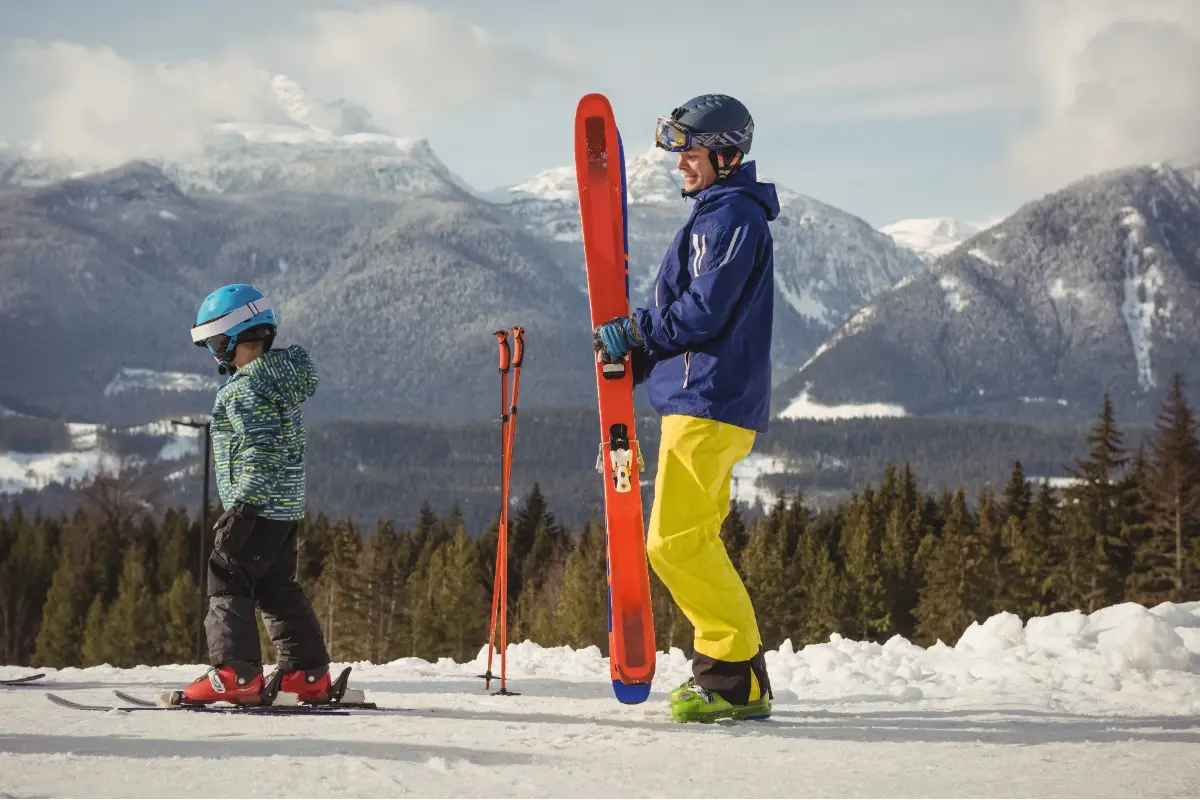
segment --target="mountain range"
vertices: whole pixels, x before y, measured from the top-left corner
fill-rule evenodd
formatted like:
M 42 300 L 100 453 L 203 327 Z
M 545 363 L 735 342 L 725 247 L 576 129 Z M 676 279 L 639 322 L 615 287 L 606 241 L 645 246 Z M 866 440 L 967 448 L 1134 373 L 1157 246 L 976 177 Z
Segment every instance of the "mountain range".
M 306 344 L 318 363 L 322 381 L 309 412 L 317 419 L 374 419 L 443 424 L 490 418 L 496 414 L 494 329 L 523 325 L 529 350 L 520 404 L 525 408 L 591 407 L 595 397 L 574 168 L 549 169 L 515 186 L 479 192 L 443 163 L 427 141 L 383 132 L 361 106 L 316 100 L 288 78 L 275 76 L 276 107 L 257 122 L 225 121 L 208 131 L 204 149 L 184 159 L 137 161 L 110 168 L 42 156 L 16 146 L 0 148 L 0 336 L 21 358 L 0 386 L 0 404 L 54 417 L 128 425 L 208 408 L 217 379 L 208 356 L 190 345 L 187 332 L 200 298 L 224 282 L 254 282 L 272 298 L 281 316 L 281 342 Z M 775 411 L 785 416 L 942 415 L 1084 419 L 1092 414 L 1101 392 L 1110 391 L 1122 413 L 1145 419 L 1172 371 L 1200 378 L 1187 355 L 1200 318 L 1197 255 L 1200 251 L 1200 168 L 1172 161 L 1094 175 L 1027 204 L 1003 220 L 975 223 L 946 218 L 903 220 L 878 230 L 852 214 L 778 185 L 783 210 L 772 226 L 776 248 Z M 626 154 L 632 300 L 643 303 L 663 253 L 689 211 L 671 155 L 654 149 Z
M 1120 416 L 1143 420 L 1152 418 L 1173 373 L 1179 372 L 1194 387 L 1200 376 L 1193 349 L 1200 335 L 1200 169 L 1157 164 L 1119 169 L 1086 178 L 1026 205 L 1004 221 L 974 235 L 932 263 L 930 268 L 884 291 L 857 312 L 777 393 L 792 403 L 876 405 L 915 415 L 947 414 L 1012 418 L 1079 419 L 1095 415 L 1103 392 L 1109 393 Z
M 127 424 L 207 407 L 217 380 L 206 355 L 191 346 L 186 334 L 201 297 L 223 283 L 241 281 L 257 284 L 275 301 L 281 317 L 281 343 L 302 342 L 314 353 L 323 379 L 311 406 L 316 417 L 445 423 L 495 415 L 494 329 L 522 324 L 530 346 L 522 397 L 524 407 L 589 406 L 595 399 L 573 167 L 557 168 L 503 191 L 478 192 L 451 171 L 424 140 L 395 137 L 376 128 L 365 108 L 314 100 L 292 81 L 276 77 L 277 112 L 263 123 L 224 122 L 209 131 L 204 150 L 185 159 L 132 162 L 107 170 L 8 148 L 0 155 L 0 336 L 25 356 L 19 380 L 4 381 L 0 402 L 78 419 Z M 841 323 L 878 292 L 924 268 L 921 258 L 851 214 L 780 187 L 784 210 L 774 224 L 778 296 L 774 351 L 777 378 L 785 382 Z M 664 250 L 689 210 L 669 158 L 657 150 L 627 159 L 634 303 L 642 301 Z

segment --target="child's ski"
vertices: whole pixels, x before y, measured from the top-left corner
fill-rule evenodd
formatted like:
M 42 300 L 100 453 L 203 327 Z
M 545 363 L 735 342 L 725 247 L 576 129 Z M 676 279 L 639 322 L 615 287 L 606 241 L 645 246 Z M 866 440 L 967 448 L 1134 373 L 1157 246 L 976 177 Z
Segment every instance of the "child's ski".
M 20 677 L 20 678 L 0 680 L 0 686 L 4 686 L 8 687 L 15 686 L 19 686 L 34 682 L 46 676 L 44 673 L 39 673 Z
M 322 702 L 304 701 L 296 704 L 301 707 L 322 709 L 326 708 L 337 709 L 378 709 L 377 705 L 372 702 L 352 700 L 341 700 L 335 701 L 331 700 Z M 173 707 L 187 705 L 182 703 L 169 703 L 163 704 L 158 701 L 141 697 L 114 689 L 113 694 L 119 699 L 133 706 L 148 707 Z M 275 706 L 279 708 L 286 706 Z
M 632 368 L 629 356 L 615 364 L 604 363 L 597 355 L 596 370 L 601 436 L 597 468 L 605 475 L 605 516 L 607 536 L 610 646 L 610 671 L 616 698 L 626 704 L 646 701 L 655 669 L 655 642 L 640 488 L 641 455 L 635 433 Z M 575 159 L 592 328 L 630 313 L 623 148 L 608 99 L 593 92 L 580 99 L 575 117 Z
M 210 706 L 174 705 L 163 706 L 155 705 L 139 705 L 119 706 L 78 703 L 48 692 L 45 696 L 54 704 L 74 710 L 105 712 L 116 711 L 123 712 L 146 711 L 178 711 L 218 713 L 274 714 L 303 714 L 344 715 L 350 712 L 303 706 L 272 706 L 268 705 L 258 706 L 247 705 L 243 706 L 233 705 Z

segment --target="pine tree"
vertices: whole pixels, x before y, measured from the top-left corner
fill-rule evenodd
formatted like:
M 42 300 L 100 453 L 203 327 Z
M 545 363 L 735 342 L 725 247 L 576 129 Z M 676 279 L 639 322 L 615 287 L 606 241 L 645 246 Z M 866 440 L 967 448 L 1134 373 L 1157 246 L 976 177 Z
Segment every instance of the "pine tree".
M 83 633 L 81 649 L 82 661 L 81 666 L 88 667 L 111 663 L 112 659 L 105 633 L 105 609 L 102 595 L 97 593 L 89 606 L 83 626 Z
M 842 621 L 846 628 L 844 633 L 852 638 L 873 641 L 887 638 L 894 630 L 888 602 L 889 596 L 882 556 L 884 527 L 878 508 L 881 496 L 868 487 L 862 495 L 856 495 L 851 501 L 842 532 L 842 544 L 848 617 Z
M 1182 377 L 1175 373 L 1168 394 L 1160 411 L 1143 470 L 1134 470 L 1142 510 L 1145 514 L 1144 535 L 1137 544 L 1129 587 L 1133 599 L 1147 604 L 1170 600 L 1180 602 L 1191 599 L 1190 592 L 1197 582 L 1189 575 L 1193 547 L 1200 524 L 1200 442 L 1197 438 L 1197 422 L 1183 392 Z
M 59 668 L 83 666 L 82 642 L 84 637 L 84 624 L 94 593 L 87 569 L 76 562 L 69 550 L 63 549 L 42 610 L 41 622 L 36 641 L 34 663 L 48 667 Z
M 1023 466 L 1020 461 L 1015 461 L 1003 493 L 1002 511 L 1004 520 L 1015 516 L 1023 524 L 1027 519 L 1033 503 L 1033 490 L 1026 477 Z
M 893 502 L 885 527 L 881 551 L 881 563 L 885 590 L 887 595 L 885 602 L 890 614 L 892 631 L 911 640 L 915 630 L 914 611 L 918 602 L 921 574 L 917 567 L 915 557 L 924 533 L 921 527 L 920 510 L 916 499 L 902 492 Z
M 558 631 L 565 644 L 578 649 L 597 645 L 603 653 L 607 651 L 607 605 L 605 539 L 603 527 L 590 523 L 585 528 L 577 547 L 569 554 L 565 563 L 562 589 L 559 595 L 555 614 Z
M 173 585 L 180 572 L 187 570 L 194 573 L 192 583 L 195 587 L 195 572 L 198 558 L 195 547 L 196 539 L 192 537 L 192 525 L 186 513 L 180 509 L 168 508 L 159 522 L 149 519 L 153 536 L 153 561 L 156 566 L 153 582 L 155 589 L 167 592 Z
M 796 628 L 794 616 L 797 604 L 799 586 L 793 561 L 785 558 L 786 508 L 758 522 L 741 559 L 741 574 L 752 601 L 763 642 L 768 649 L 778 646 Z
M 401 634 L 406 572 L 401 549 L 401 539 L 391 522 L 379 522 L 374 534 L 365 544 L 359 556 L 357 584 L 361 587 L 363 603 L 363 616 L 364 656 L 376 663 L 385 663 L 400 655 L 399 638 Z
M 516 513 L 510 517 L 508 533 L 508 582 L 510 602 L 515 603 L 524 584 L 530 579 L 535 579 L 540 569 L 544 569 L 555 556 L 565 557 L 565 536 L 548 508 L 548 503 L 536 482 Z
M 144 550 L 138 546 L 127 550 L 116 598 L 104 615 L 101 648 L 106 655 L 104 660 L 116 667 L 127 668 L 158 663 L 160 655 L 161 630 L 160 607 L 149 584 Z
M 161 597 L 161 618 L 164 622 L 163 628 L 162 655 L 166 663 L 181 664 L 192 664 L 196 659 L 196 648 L 195 643 L 198 629 L 201 623 L 199 616 L 199 592 L 190 572 L 184 571 L 178 574 L 167 593 Z
M 808 526 L 798 545 L 795 560 L 798 582 L 802 597 L 788 634 L 796 646 L 828 640 L 830 633 L 841 632 L 846 614 L 846 603 L 843 579 L 832 556 L 827 532 L 823 530 L 821 517 Z
M 941 640 L 950 644 L 973 622 L 988 617 L 991 588 L 978 579 L 980 573 L 987 569 L 989 558 L 988 550 L 978 535 L 966 505 L 965 492 L 960 488 L 953 496 L 940 537 L 928 537 L 923 545 L 929 550 L 925 584 L 922 588 L 916 613 L 919 634 L 929 641 Z
M 11 543 L 0 563 L 0 663 L 13 664 L 27 663 L 34 649 L 38 625 L 57 563 L 58 524 L 40 516 L 30 522 L 18 513 L 14 517 L 10 539 Z
M 451 540 L 441 547 L 443 579 L 436 588 L 434 599 L 434 613 L 439 621 L 444 650 L 438 655 L 447 655 L 459 661 L 469 660 L 477 652 L 485 633 L 488 610 L 474 542 L 467 536 L 465 527 L 459 525 Z
M 331 657 L 335 660 L 353 660 L 358 656 L 362 638 L 362 616 L 363 589 L 356 579 L 359 570 L 358 561 L 361 540 L 355 527 L 347 521 L 342 521 L 333 527 L 332 548 L 321 575 L 318 594 L 315 604 Z
M 1005 518 L 1005 512 L 1009 504 L 1007 496 L 1002 504 L 997 504 L 994 494 L 986 487 L 980 492 L 977 528 L 977 535 L 988 554 L 988 562 L 985 569 L 979 574 L 978 580 L 985 585 L 989 600 L 987 610 L 991 613 L 1006 611 L 1019 614 L 1027 603 L 1019 577 L 1019 570 L 1006 543 L 1006 524 L 1010 521 L 1020 526 L 1020 518 L 1017 514 Z
M 315 519 L 311 519 L 307 516 L 300 522 L 298 534 L 298 560 L 297 581 L 307 588 L 315 585 L 321 576 L 322 570 L 333 547 L 333 528 L 325 514 L 319 513 Z
M 1116 425 L 1111 401 L 1106 393 L 1099 420 L 1088 437 L 1089 451 L 1087 458 L 1076 460 L 1076 468 L 1068 468 L 1076 482 L 1064 490 L 1062 534 L 1055 542 L 1061 553 L 1055 557 L 1058 568 L 1052 577 L 1057 597 L 1070 608 L 1078 608 L 1088 613 L 1120 601 L 1131 560 L 1126 520 L 1133 506 L 1134 497 L 1132 483 L 1120 474 L 1129 459 L 1123 444 L 1123 435 Z

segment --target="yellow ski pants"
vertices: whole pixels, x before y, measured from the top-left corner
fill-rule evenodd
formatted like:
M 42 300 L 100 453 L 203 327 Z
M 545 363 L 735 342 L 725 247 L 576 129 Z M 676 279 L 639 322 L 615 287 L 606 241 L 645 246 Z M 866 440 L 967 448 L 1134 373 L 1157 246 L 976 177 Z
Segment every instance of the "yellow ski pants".
M 745 662 L 755 657 L 762 642 L 750 597 L 720 538 L 720 530 L 729 508 L 733 466 L 750 453 L 755 439 L 755 432 L 718 421 L 677 415 L 663 416 L 658 468 L 647 540 L 648 556 L 653 568 L 670 592 L 675 602 L 695 627 L 695 652 L 724 662 Z

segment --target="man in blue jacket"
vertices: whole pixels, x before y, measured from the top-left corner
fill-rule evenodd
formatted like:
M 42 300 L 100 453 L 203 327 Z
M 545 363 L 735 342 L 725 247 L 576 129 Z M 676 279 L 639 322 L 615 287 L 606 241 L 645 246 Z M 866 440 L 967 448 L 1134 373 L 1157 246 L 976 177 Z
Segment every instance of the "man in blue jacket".
M 757 182 L 754 162 L 744 162 L 752 141 L 753 121 L 744 104 L 724 94 L 698 96 L 657 122 L 656 145 L 679 154 L 678 168 L 684 177 L 683 196 L 694 198 L 694 209 L 664 257 L 647 307 L 599 326 L 595 332 L 596 351 L 614 361 L 631 352 L 637 382 L 643 382 L 654 409 L 663 416 L 659 462 L 647 541 L 649 561 L 695 628 L 693 678 L 671 693 L 672 716 L 679 721 L 761 718 L 771 715 L 771 694 L 760 635 L 751 600 L 720 539 L 720 528 L 728 511 L 733 466 L 751 452 L 756 434 L 767 430 L 771 383 L 771 338 L 774 290 L 773 242 L 768 223 L 779 215 L 779 204 L 774 184 Z

